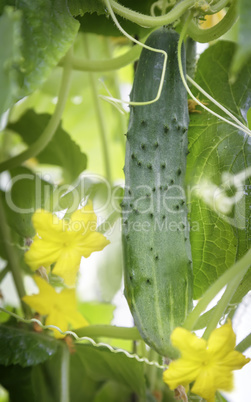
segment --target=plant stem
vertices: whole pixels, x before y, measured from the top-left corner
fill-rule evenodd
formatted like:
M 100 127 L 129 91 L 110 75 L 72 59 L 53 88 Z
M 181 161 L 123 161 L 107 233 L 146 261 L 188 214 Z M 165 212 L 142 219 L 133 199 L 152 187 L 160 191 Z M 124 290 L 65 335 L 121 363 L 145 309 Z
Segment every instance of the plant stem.
M 73 69 L 81 71 L 102 72 L 111 71 L 116 70 L 122 68 L 138 59 L 142 49 L 143 48 L 138 45 L 132 47 L 129 51 L 120 56 L 113 58 L 101 60 L 90 60 L 81 58 L 73 57 L 71 63 Z M 59 64 L 59 66 L 63 66 L 64 58 Z
M 197 305 L 190 314 L 189 314 L 184 323 L 184 327 L 192 331 L 197 322 L 199 318 L 201 313 L 205 310 L 207 306 L 219 292 L 222 288 L 230 282 L 235 279 L 239 280 L 240 276 L 243 277 L 249 268 L 251 264 L 251 248 L 245 255 L 230 268 L 222 275 L 219 277 L 213 285 L 209 287 L 200 300 Z
M 61 393 L 60 398 L 60 402 L 70 402 L 69 387 L 69 375 L 70 357 L 70 353 L 68 348 L 67 345 L 63 345 L 62 351 L 61 370 L 61 387 L 60 389 Z
M 251 346 L 251 333 L 245 337 L 236 347 L 235 349 L 240 352 L 242 353 Z
M 71 63 L 71 58 L 73 50 L 71 48 L 66 56 L 65 61 L 60 90 L 59 89 L 58 101 L 54 113 L 45 129 L 38 139 L 26 150 L 18 155 L 5 161 L 0 164 L 0 172 L 13 168 L 20 165 L 28 159 L 37 155 L 44 149 L 51 140 L 55 133 L 57 129 L 60 122 L 63 111 L 65 106 L 69 91 L 70 87 Z
M 237 2 L 238 1 L 234 0 L 230 6 L 228 11 L 224 17 L 219 23 L 212 27 L 207 29 L 202 29 L 192 20 L 187 31 L 188 35 L 198 42 L 203 43 L 209 42 L 217 39 L 228 31 L 236 21 L 238 17 L 237 6 Z
M 95 106 L 98 123 L 99 127 L 99 131 L 102 147 L 104 162 L 105 171 L 105 175 L 109 183 L 113 182 L 112 181 L 110 161 L 109 153 L 108 148 L 108 143 L 107 136 L 108 138 L 106 127 L 104 115 L 101 105 L 100 101 L 96 82 L 94 74 L 91 72 L 89 72 L 89 77 L 92 90 L 93 94 L 94 106 Z M 90 58 L 90 52 L 89 48 L 88 39 L 86 35 L 84 37 L 85 50 L 88 58 Z
M 240 276 L 234 278 L 228 285 L 223 295 L 218 303 L 203 335 L 203 339 L 208 339 L 211 332 L 215 329 L 217 325 L 224 313 L 227 307 L 237 288 L 243 277 L 242 273 Z
M 185 0 L 179 3 L 169 12 L 165 15 L 156 17 L 152 17 L 147 15 L 144 15 L 138 12 L 129 9 L 125 7 L 113 0 L 110 0 L 111 7 L 115 13 L 139 25 L 146 27 L 155 27 L 170 24 L 177 20 L 185 13 L 187 9 L 194 5 L 194 0 Z
M 4 208 L 3 203 L 0 196 L 0 232 L 4 248 L 7 256 L 9 269 L 12 275 L 18 295 L 20 299 L 22 309 L 24 314 L 27 318 L 31 316 L 31 312 L 30 308 L 26 304 L 22 302 L 22 297 L 24 297 L 26 293 L 24 287 L 22 275 L 17 256 L 14 249 L 11 246 L 12 242 L 9 227 L 6 220 Z
M 120 327 L 108 325 L 90 325 L 74 331 L 79 337 L 83 337 L 84 336 L 92 338 L 100 337 L 120 339 L 131 340 L 140 340 L 142 339 L 137 328 L 135 327 Z

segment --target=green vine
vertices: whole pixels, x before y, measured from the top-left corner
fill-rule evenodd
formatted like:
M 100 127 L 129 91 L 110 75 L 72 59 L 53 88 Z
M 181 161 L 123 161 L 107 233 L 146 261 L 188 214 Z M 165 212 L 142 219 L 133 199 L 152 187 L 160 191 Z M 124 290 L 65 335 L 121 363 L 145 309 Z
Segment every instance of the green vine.
M 189 26 L 187 32 L 190 37 L 196 41 L 203 43 L 206 43 L 217 39 L 227 32 L 233 25 L 236 21 L 238 16 L 237 1 L 233 0 L 233 1 L 228 11 L 222 20 L 214 26 L 210 28 L 206 29 L 202 29 L 192 20 Z
M 72 57 L 71 62 L 72 69 L 80 71 L 101 72 L 113 71 L 124 67 L 138 59 L 142 49 L 140 45 L 138 45 L 132 47 L 129 51 L 120 56 L 108 59 L 100 60 L 92 60 L 74 57 Z M 59 66 L 64 66 L 65 57 L 59 64 Z
M 1 196 L 0 198 L 0 229 L 1 237 L 8 261 L 8 268 L 12 275 L 17 292 L 21 302 L 21 306 L 24 314 L 27 318 L 31 316 L 31 312 L 30 308 L 26 304 L 22 302 L 22 298 L 26 294 L 23 282 L 22 273 L 18 259 L 15 250 L 11 245 L 12 243 L 10 231 L 7 222 L 4 208 Z

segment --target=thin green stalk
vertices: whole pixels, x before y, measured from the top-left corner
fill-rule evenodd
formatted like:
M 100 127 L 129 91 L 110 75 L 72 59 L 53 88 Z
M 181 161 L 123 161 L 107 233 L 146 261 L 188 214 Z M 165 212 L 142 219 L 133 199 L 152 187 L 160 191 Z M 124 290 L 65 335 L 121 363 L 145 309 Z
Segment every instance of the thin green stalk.
M 162 6 L 161 15 L 165 15 L 166 8 L 167 2 L 167 0 L 162 0 Z
M 146 27 L 155 27 L 170 24 L 179 19 L 188 9 L 194 5 L 194 0 L 185 0 L 179 3 L 169 12 L 165 15 L 156 17 L 153 17 L 146 15 L 140 13 L 129 9 L 125 7 L 113 0 L 110 0 L 111 7 L 115 13 L 139 25 Z
M 3 203 L 0 196 L 0 233 L 4 248 L 7 256 L 8 262 L 9 271 L 11 272 L 14 282 L 21 304 L 22 309 L 24 314 L 27 318 L 31 316 L 31 312 L 30 308 L 26 304 L 22 302 L 22 298 L 26 294 L 23 282 L 22 273 L 17 256 L 15 250 L 11 245 L 12 243 L 11 236 L 8 224 L 6 219 L 5 214 Z
M 126 133 L 127 129 L 127 119 L 126 119 L 124 114 L 119 113 L 117 114 L 119 121 L 119 125 L 120 131 L 118 128 L 118 133 L 117 137 L 121 144 L 123 151 L 124 153 L 125 151 L 125 145 L 126 143 L 124 133 Z M 113 85 L 114 90 L 115 88 L 114 94 L 115 98 L 119 98 L 120 96 L 120 89 L 119 87 L 120 83 L 117 72 L 113 72 L 115 73 L 111 74 L 111 78 Z M 108 55 L 112 57 L 112 52 L 111 41 L 106 38 L 105 37 L 105 42 L 107 50 Z M 138 47 L 138 45 L 132 46 L 132 50 L 134 47 Z M 142 47 L 140 47 L 141 49 L 142 51 Z
M 216 327 L 224 313 L 237 288 L 243 277 L 243 275 L 238 276 L 233 279 L 228 285 L 223 295 L 217 305 L 204 333 L 203 336 L 204 339 L 208 339 L 211 333 Z
M 70 402 L 70 396 L 69 381 L 69 377 L 70 357 L 70 353 L 68 348 L 66 344 L 64 344 L 62 349 L 61 366 L 61 382 L 60 393 L 61 391 L 60 398 L 60 402 Z
M 0 164 L 0 172 L 10 169 L 20 165 L 28 159 L 37 155 L 46 147 L 53 137 L 57 129 L 61 119 L 68 95 L 70 87 L 71 63 L 72 51 L 72 47 L 69 51 L 65 60 L 64 68 L 61 82 L 61 86 L 59 91 L 58 100 L 54 113 L 45 129 L 38 139 L 26 150 L 18 155 L 5 161 Z
M 228 11 L 224 17 L 219 23 L 212 27 L 207 29 L 202 29 L 192 20 L 187 31 L 188 35 L 196 41 L 202 43 L 206 43 L 217 39 L 228 31 L 236 21 L 238 17 L 237 1 L 233 0 L 233 1 L 228 10 Z
M 120 327 L 108 325 L 90 325 L 74 331 L 79 337 L 87 337 L 94 338 L 98 337 L 111 338 L 129 340 L 140 340 L 142 339 L 137 328 L 135 327 Z
M 104 162 L 105 171 L 105 175 L 109 183 L 111 183 L 112 179 L 110 161 L 108 146 L 108 141 L 107 139 L 108 135 L 104 115 L 99 97 L 97 85 L 95 77 L 93 73 L 89 71 L 89 77 L 92 90 L 93 94 L 94 105 L 96 110 L 96 114 L 98 122 L 99 127 L 99 131 L 102 147 Z M 85 50 L 87 57 L 90 58 L 90 54 L 88 40 L 87 36 L 85 34 L 84 39 Z
M 222 0 L 218 1 L 215 5 L 210 5 L 209 10 L 206 11 L 206 15 L 209 15 L 217 13 L 223 9 L 229 4 L 231 0 Z
M 247 349 L 250 347 L 251 347 L 251 333 L 245 337 L 236 347 L 235 349 L 240 352 L 242 353 Z
M 90 60 L 81 58 L 73 57 L 71 62 L 73 70 L 83 71 L 100 72 L 104 72 L 116 70 L 124 67 L 138 59 L 140 54 L 142 50 L 142 47 L 138 45 L 132 47 L 129 51 L 120 56 L 113 58 L 101 60 Z M 64 58 L 59 64 L 59 66 L 64 66 Z
M 219 277 L 213 285 L 209 287 L 205 293 L 191 313 L 187 317 L 184 323 L 184 327 L 189 330 L 193 330 L 199 318 L 201 313 L 206 309 L 208 305 L 213 299 L 220 291 L 223 287 L 230 283 L 230 282 L 236 278 L 243 277 L 249 268 L 251 264 L 251 248 L 244 256 L 223 274 Z

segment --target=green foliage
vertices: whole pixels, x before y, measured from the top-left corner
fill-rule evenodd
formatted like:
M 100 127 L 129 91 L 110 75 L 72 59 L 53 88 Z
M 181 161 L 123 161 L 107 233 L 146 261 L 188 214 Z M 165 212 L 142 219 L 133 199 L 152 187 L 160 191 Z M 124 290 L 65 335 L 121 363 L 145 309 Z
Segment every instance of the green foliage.
M 37 156 L 37 160 L 42 164 L 56 165 L 62 167 L 64 175 L 65 182 L 71 183 L 86 169 L 87 161 L 86 155 L 80 151 L 79 146 L 74 142 L 66 131 L 60 125 L 56 131 L 52 139 L 42 152 Z M 27 145 L 30 145 L 37 140 L 44 129 L 47 126 L 51 116 L 47 114 L 36 114 L 33 110 L 29 110 L 15 123 L 9 124 L 7 128 L 19 134 Z
M 36 365 L 45 361 L 54 354 L 56 353 L 59 343 L 50 337 L 33 332 L 26 328 L 22 328 L 9 327 L 6 325 L 0 325 L 0 364 L 5 366 L 18 365 L 22 367 L 27 367 Z
M 0 100 L 0 115 L 10 107 L 13 101 L 17 99 L 19 86 L 18 85 L 18 74 L 16 70 L 15 65 L 20 61 L 21 57 L 20 44 L 21 22 L 21 13 L 18 11 L 14 11 L 10 8 L 6 8 L 5 12 L 0 18 L 0 36 L 6 38 L 5 46 L 1 49 L 0 58 L 0 85 L 1 89 Z
M 81 303 L 78 310 L 79 310 L 90 324 L 110 324 L 113 318 L 113 314 L 115 307 L 114 305 L 103 303 L 90 302 L 88 303 Z
M 251 4 L 249 0 L 238 0 L 239 10 L 239 14 L 238 37 L 238 46 L 237 50 L 234 55 L 231 68 L 231 74 L 235 77 L 242 71 L 240 71 L 243 67 L 245 63 L 249 61 L 251 57 L 251 45 L 250 41 L 251 29 L 250 25 L 251 11 Z
M 4 299 L 11 274 L 21 299 L 28 284 L 21 276 L 32 274 L 24 261 L 24 254 L 34 233 L 31 218 L 36 208 L 44 208 L 57 213 L 66 210 L 66 218 L 88 199 L 92 201 L 98 216 L 98 230 L 110 238 L 111 245 L 84 266 L 85 271 L 94 269 L 96 277 L 93 282 L 95 301 L 78 302 L 78 310 L 91 324 L 75 331 L 80 336 L 93 336 L 95 341 L 107 343 L 115 348 L 114 353 L 105 347 L 95 347 L 88 342 L 76 342 L 68 336 L 65 340 L 55 340 L 50 332 L 35 333 L 32 324 L 24 324 L 5 313 L 0 313 L 0 382 L 9 394 L 9 398 L 0 392 L 0 401 L 24 402 L 88 402 L 175 401 L 174 393 L 162 381 L 163 370 L 128 357 L 115 349 L 121 348 L 162 364 L 162 358 L 151 349 L 146 349 L 137 329 L 111 326 L 114 310 L 112 299 L 121 286 L 122 274 L 122 258 L 120 224 L 120 203 L 123 197 L 125 137 L 128 115 L 122 116 L 114 106 L 100 99 L 99 95 L 108 95 L 107 87 L 113 97 L 125 99 L 130 90 L 126 85 L 130 82 L 137 63 L 119 71 L 97 73 L 93 66 L 99 64 L 102 71 L 102 60 L 109 66 L 114 58 L 130 48 L 131 44 L 116 27 L 103 0 L 0 0 L 0 35 L 2 39 L 0 54 L 0 112 L 1 140 L 0 161 L 8 171 L 0 175 L 0 206 L 2 219 L 0 245 L 0 301 L 10 312 L 29 317 L 34 313 Z M 190 113 L 189 140 L 189 153 L 187 163 L 187 189 L 190 211 L 192 252 L 194 269 L 194 298 L 202 298 L 206 290 L 226 271 L 245 254 L 250 246 L 251 216 L 250 212 L 251 194 L 250 177 L 243 181 L 243 196 L 226 215 L 220 212 L 206 199 L 202 200 L 196 189 L 203 181 L 223 188 L 222 173 L 238 174 L 251 166 L 251 137 L 197 107 L 201 113 Z M 222 23 L 206 31 L 200 28 L 199 23 L 205 16 L 207 4 L 187 0 L 166 2 L 119 0 L 118 6 L 124 7 L 125 17 L 116 16 L 123 28 L 135 38 L 144 38 L 158 23 L 150 8 L 155 3 L 154 13 L 178 32 L 183 29 L 185 20 L 189 22 L 188 31 L 193 38 L 203 42 L 213 40 L 228 29 L 239 15 L 239 21 L 227 35 L 233 42 L 217 41 L 202 54 L 198 63 L 195 81 L 243 123 L 251 128 L 251 63 L 250 27 L 251 7 L 249 0 L 233 0 L 228 15 Z M 58 113 L 60 124 L 54 136 L 39 154 L 12 170 L 7 160 L 37 142 L 54 115 L 56 97 L 60 105 L 59 89 L 70 80 L 61 80 L 66 63 L 71 77 L 71 87 L 63 112 Z M 221 309 L 222 318 L 235 318 L 235 311 L 242 299 L 251 290 L 251 268 L 249 270 Z M 218 316 L 216 306 L 201 315 L 193 329 L 209 328 Z M 188 73 L 194 75 L 196 42 L 189 39 L 186 44 Z M 212 103 L 191 86 L 193 93 L 211 109 L 229 118 Z M 236 348 L 243 353 L 250 345 L 250 333 Z M 224 0 L 207 2 L 211 13 L 222 4 L 228 6 Z M 50 273 L 49 282 L 58 290 L 62 289 L 62 283 Z M 155 131 L 159 129 L 159 109 L 157 103 Z M 135 23 L 135 11 L 141 14 L 141 23 Z M 232 186 L 226 189 L 229 197 L 236 193 Z M 172 106 L 174 99 L 168 96 L 164 102 Z M 178 159 L 176 153 L 171 154 L 175 168 Z M 227 401 L 218 392 L 215 401 Z M 184 11 L 171 18 L 182 6 Z M 73 56 L 64 58 L 70 48 Z M 150 263 L 144 254 L 146 266 Z M 144 22 L 145 16 L 152 27 Z M 147 235 L 144 244 L 150 243 Z M 154 326 L 157 318 L 152 315 Z
M 32 216 L 36 209 L 39 209 L 44 207 L 46 201 L 48 201 L 52 194 L 53 186 L 48 182 L 44 180 L 38 175 L 35 174 L 30 170 L 24 167 L 21 167 L 10 170 L 12 187 L 5 193 L 1 193 L 5 204 L 5 209 L 9 225 L 13 229 L 21 236 L 25 238 L 33 237 L 35 233 L 31 220 Z
M 233 127 L 220 121 L 216 117 L 204 112 L 190 115 L 189 135 L 190 151 L 187 162 L 187 181 L 189 185 L 191 208 L 191 238 L 194 275 L 194 297 L 199 299 L 208 286 L 248 250 L 250 240 L 249 235 L 250 226 L 248 206 L 250 202 L 250 195 L 247 193 L 236 206 L 232 214 L 227 216 L 220 214 L 215 210 L 205 204 L 196 194 L 195 187 L 206 179 L 217 185 L 221 184 L 221 176 L 224 171 L 235 174 L 247 168 L 251 162 L 251 151 L 250 137 Z M 210 94 L 242 121 L 245 122 L 247 112 L 249 108 L 251 97 L 250 65 L 246 65 L 236 82 L 232 86 L 229 82 L 229 74 L 231 62 L 235 48 L 233 43 L 221 41 L 208 49 L 202 54 L 198 63 L 195 81 L 206 90 L 210 89 Z M 217 111 L 217 107 L 209 103 L 211 109 Z
M 98 348 L 98 349 L 88 345 L 77 345 L 77 353 L 84 365 L 89 376 L 97 381 L 102 381 L 113 380 L 127 387 L 141 396 L 145 396 L 145 389 L 144 368 L 143 364 L 138 362 L 134 359 L 129 359 L 122 353 L 115 354 L 104 348 Z

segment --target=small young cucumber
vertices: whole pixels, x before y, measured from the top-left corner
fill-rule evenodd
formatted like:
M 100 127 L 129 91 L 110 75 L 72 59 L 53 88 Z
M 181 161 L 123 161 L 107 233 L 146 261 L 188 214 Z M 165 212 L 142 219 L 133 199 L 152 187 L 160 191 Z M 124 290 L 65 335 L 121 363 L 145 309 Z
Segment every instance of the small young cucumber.
M 152 33 L 147 40 L 147 45 L 167 51 L 168 58 L 163 89 L 159 100 L 151 104 L 142 106 L 131 106 L 126 148 L 125 171 L 125 195 L 122 203 L 123 219 L 123 243 L 125 278 L 125 294 L 136 325 L 146 343 L 162 355 L 173 359 L 178 355 L 170 341 L 170 335 L 175 327 L 181 325 L 192 306 L 192 266 L 185 192 L 185 180 L 187 145 L 188 115 L 187 94 L 180 77 L 177 58 L 178 33 L 168 28 L 164 27 Z M 156 97 L 163 66 L 163 55 L 143 48 L 137 68 L 130 100 L 136 102 L 152 100 Z M 185 50 L 182 46 L 182 63 L 185 72 Z

